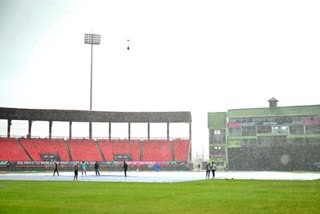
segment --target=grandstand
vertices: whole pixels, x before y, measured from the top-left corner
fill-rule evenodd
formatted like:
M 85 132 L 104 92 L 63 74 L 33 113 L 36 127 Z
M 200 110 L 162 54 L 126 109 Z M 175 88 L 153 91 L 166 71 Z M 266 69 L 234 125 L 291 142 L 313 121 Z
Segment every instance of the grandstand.
M 133 166 L 141 166 L 145 165 L 149 166 L 158 162 L 163 168 L 174 169 L 190 169 L 191 147 L 191 114 L 187 112 L 103 112 L 87 111 L 65 110 L 47 110 L 0 108 L 0 119 L 7 120 L 7 136 L 0 138 L 0 161 L 4 163 L 9 163 L 7 170 L 16 170 L 20 167 L 25 168 L 29 167 L 35 169 L 44 167 L 43 165 L 50 165 L 54 161 L 60 161 L 70 168 L 73 162 L 85 161 L 91 163 L 98 161 L 103 166 L 110 169 L 116 169 L 122 161 L 126 161 Z M 189 139 L 174 138 L 170 137 L 170 123 L 189 123 Z M 28 120 L 28 134 L 24 137 L 11 137 L 11 125 L 13 120 Z M 44 138 L 32 137 L 32 123 L 35 121 L 49 121 L 48 137 Z M 55 121 L 65 121 L 69 123 L 69 135 L 62 138 L 52 138 L 52 126 Z M 88 137 L 80 139 L 72 138 L 72 122 L 85 122 L 89 123 Z M 163 123 L 167 124 L 167 137 L 164 139 L 152 139 L 150 136 L 150 123 Z M 132 139 L 130 126 L 132 122 L 137 123 L 147 123 L 148 127 L 146 139 Z M 92 123 L 96 122 L 109 124 L 109 136 L 107 139 L 97 137 L 92 139 Z M 128 123 L 128 135 L 126 139 L 113 138 L 112 134 L 111 123 L 124 123 Z
M 279 170 L 283 171 L 292 170 L 320 170 L 320 105 L 300 106 L 278 107 L 276 98 L 269 99 L 269 108 L 232 109 L 225 112 L 212 112 L 208 113 L 209 142 L 209 157 L 210 161 L 215 161 L 220 168 L 226 168 L 232 170 Z

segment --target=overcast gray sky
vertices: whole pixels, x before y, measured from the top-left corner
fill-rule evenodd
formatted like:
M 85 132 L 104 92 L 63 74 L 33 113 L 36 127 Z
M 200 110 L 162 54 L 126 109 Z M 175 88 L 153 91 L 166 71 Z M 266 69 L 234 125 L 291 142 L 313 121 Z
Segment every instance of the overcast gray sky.
M 238 1 L 188 0 L 119 0 L 115 1 L 29 0 L 0 0 L 0 107 L 63 109 L 89 109 L 90 65 L 90 46 L 84 44 L 84 34 L 92 31 L 102 35 L 101 45 L 94 47 L 93 82 L 93 110 L 112 111 L 191 111 L 193 118 L 193 141 L 194 152 L 201 152 L 203 147 L 207 150 L 208 143 L 207 112 L 226 111 L 227 109 L 265 107 L 269 98 L 274 97 L 279 100 L 279 106 L 320 104 L 319 87 L 320 53 L 320 2 L 308 0 L 271 0 L 267 1 L 249 0 Z M 130 51 L 126 50 L 128 40 L 130 40 Z

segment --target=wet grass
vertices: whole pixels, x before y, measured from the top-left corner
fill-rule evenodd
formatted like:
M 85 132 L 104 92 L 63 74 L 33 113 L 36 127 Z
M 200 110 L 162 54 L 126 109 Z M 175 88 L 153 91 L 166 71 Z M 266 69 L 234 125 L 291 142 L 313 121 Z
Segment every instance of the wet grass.
M 105 182 L 41 181 L 0 181 L 0 213 L 167 213 L 199 213 L 287 213 L 319 213 L 320 207 L 320 181 L 281 181 L 259 180 L 204 180 L 199 181 L 172 183 L 151 183 Z

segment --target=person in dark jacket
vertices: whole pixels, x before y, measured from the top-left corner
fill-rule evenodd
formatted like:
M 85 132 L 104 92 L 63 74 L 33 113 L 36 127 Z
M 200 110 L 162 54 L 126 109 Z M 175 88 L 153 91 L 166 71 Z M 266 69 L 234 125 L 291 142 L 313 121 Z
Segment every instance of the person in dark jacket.
M 74 166 L 74 181 L 78 181 L 78 171 L 79 167 L 77 162 Z
M 212 175 L 214 179 L 215 177 L 216 165 L 213 161 L 212 163 L 211 169 L 212 171 Z
M 59 177 L 58 165 L 56 161 L 55 164 L 54 173 L 53 175 L 54 177 L 56 172 Z
M 96 177 L 98 175 L 100 175 L 99 169 L 99 165 L 97 161 L 96 161 L 94 166 L 95 168 Z
M 124 160 L 123 164 L 123 168 L 125 177 L 127 177 L 127 173 L 128 165 Z

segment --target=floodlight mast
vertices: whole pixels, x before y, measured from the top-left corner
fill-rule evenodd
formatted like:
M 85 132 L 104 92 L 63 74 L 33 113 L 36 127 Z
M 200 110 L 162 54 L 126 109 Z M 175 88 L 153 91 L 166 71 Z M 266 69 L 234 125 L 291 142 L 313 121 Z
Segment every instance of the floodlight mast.
M 101 35 L 97 34 L 85 34 L 84 44 L 90 44 L 91 46 L 91 62 L 90 79 L 90 111 L 92 111 L 92 94 L 93 90 L 92 86 L 93 82 L 93 45 L 99 45 L 101 42 Z
M 93 49 L 93 45 L 99 45 L 101 41 L 101 35 L 97 34 L 85 34 L 84 43 L 86 44 L 90 44 L 91 46 L 91 61 L 90 78 L 90 111 L 92 111 L 92 100 L 93 86 L 92 88 L 93 82 Z M 89 139 L 92 139 L 92 122 L 89 122 Z

